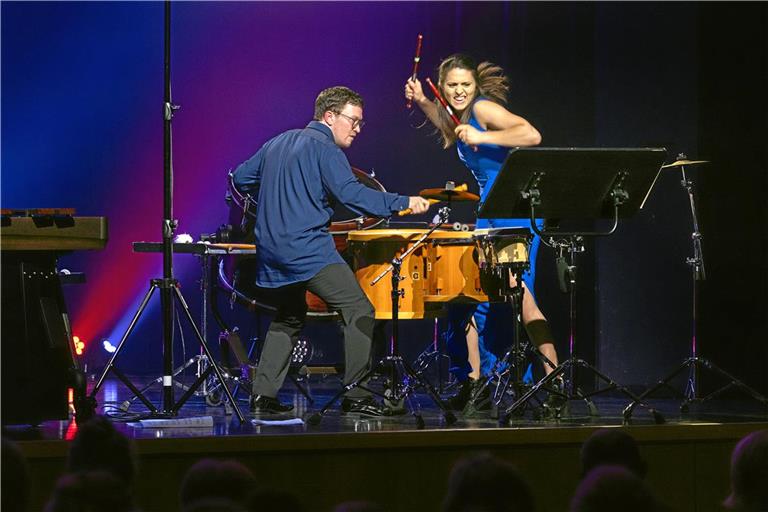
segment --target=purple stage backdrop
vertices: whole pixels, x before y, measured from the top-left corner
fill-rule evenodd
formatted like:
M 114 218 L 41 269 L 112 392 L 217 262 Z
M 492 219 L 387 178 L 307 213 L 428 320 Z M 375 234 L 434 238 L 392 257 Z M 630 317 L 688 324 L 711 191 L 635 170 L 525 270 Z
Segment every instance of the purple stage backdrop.
M 311 120 L 314 98 L 326 86 L 345 84 L 360 92 L 366 100 L 366 130 L 348 155 L 354 166 L 375 171 L 383 186 L 410 194 L 443 183 L 448 176 L 465 182 L 471 177 L 451 155 L 445 155 L 424 130 L 413 129 L 424 120 L 404 110 L 402 92 L 419 30 L 426 34 L 423 69 L 434 67 L 439 58 L 455 50 L 459 5 L 442 4 L 258 3 L 181 3 L 172 5 L 172 85 L 174 101 L 182 106 L 173 121 L 174 217 L 180 220 L 178 233 L 211 233 L 228 218 L 223 198 L 227 171 L 250 156 L 263 142 L 285 129 L 302 126 Z M 113 338 L 123 331 L 151 277 L 161 275 L 160 256 L 132 254 L 132 241 L 160 239 L 163 195 L 162 141 L 163 3 L 3 3 L 3 149 L 2 202 L 4 207 L 75 207 L 80 215 L 104 215 L 110 219 L 110 240 L 106 251 L 64 259 L 78 270 L 87 270 L 88 284 L 72 308 L 74 329 L 82 339 Z M 175 257 L 180 276 L 195 271 L 198 263 L 185 255 Z M 424 168 L 425 158 L 418 153 L 431 153 L 438 161 L 430 168 Z

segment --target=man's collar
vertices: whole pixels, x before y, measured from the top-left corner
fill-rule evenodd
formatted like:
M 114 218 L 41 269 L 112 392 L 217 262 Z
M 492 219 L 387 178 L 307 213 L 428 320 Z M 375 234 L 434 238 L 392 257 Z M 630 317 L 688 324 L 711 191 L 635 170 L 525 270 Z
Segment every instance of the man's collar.
M 313 120 L 306 127 L 317 130 L 321 132 L 327 136 L 333 142 L 333 135 L 331 130 L 328 126 L 323 123 L 319 121 Z

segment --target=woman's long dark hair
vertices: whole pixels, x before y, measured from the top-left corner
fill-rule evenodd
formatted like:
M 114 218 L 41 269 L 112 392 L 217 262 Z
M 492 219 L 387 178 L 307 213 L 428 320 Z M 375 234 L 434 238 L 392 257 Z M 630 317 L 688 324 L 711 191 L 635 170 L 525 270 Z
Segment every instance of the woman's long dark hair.
M 506 107 L 509 88 L 508 80 L 501 67 L 487 61 L 477 64 L 473 58 L 465 54 L 454 54 L 443 60 L 438 67 L 438 88 L 445 97 L 444 85 L 447 73 L 454 69 L 464 69 L 472 72 L 477 85 L 475 98 L 482 96 L 501 105 Z M 443 147 L 448 148 L 455 142 L 456 138 L 454 131 L 455 125 L 443 107 L 435 100 L 438 110 L 438 124 L 436 128 L 443 140 Z M 472 111 L 471 104 L 460 116 L 461 123 L 466 123 L 470 118 Z

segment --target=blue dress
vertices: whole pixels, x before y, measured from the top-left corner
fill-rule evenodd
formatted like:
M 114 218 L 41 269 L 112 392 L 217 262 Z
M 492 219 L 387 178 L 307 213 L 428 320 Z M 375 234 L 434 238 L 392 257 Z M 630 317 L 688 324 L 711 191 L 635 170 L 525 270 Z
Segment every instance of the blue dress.
M 478 331 L 481 371 L 482 376 L 490 374 L 498 359 L 497 354 L 503 353 L 509 346 L 512 340 L 512 327 L 510 307 L 506 304 L 485 302 L 476 304 L 454 304 L 449 306 L 446 336 L 447 351 L 451 359 L 451 370 L 460 381 L 464 381 L 471 370 L 467 357 L 465 328 L 473 315 Z M 457 140 L 457 149 L 460 160 L 469 168 L 479 185 L 481 204 L 485 201 L 507 155 L 510 148 L 492 144 L 480 144 L 475 151 L 471 146 Z M 476 229 L 490 228 L 523 227 L 530 228 L 530 219 L 477 219 Z M 532 293 L 534 289 L 536 259 L 541 238 L 534 234 L 529 251 L 530 269 L 522 275 L 528 290 Z M 479 131 L 485 131 L 478 122 L 473 112 L 468 123 Z M 481 97 L 474 101 L 491 101 Z

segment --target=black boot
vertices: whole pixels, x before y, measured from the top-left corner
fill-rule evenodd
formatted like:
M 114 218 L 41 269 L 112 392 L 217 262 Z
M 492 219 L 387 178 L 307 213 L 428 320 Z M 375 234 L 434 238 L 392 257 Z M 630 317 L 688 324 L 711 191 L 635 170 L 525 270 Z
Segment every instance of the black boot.
M 469 379 L 470 385 L 470 394 L 469 399 L 462 411 L 463 417 L 468 418 L 484 415 L 481 413 L 489 411 L 491 407 L 490 386 L 487 385 L 487 377 L 482 377 L 476 380 Z
M 449 409 L 456 411 L 460 411 L 463 410 L 469 400 L 472 386 L 473 379 L 468 378 L 461 383 L 457 393 L 447 398 L 445 402 Z
M 565 385 L 562 377 L 557 377 L 552 381 L 550 385 L 552 389 L 546 399 L 542 404 L 542 415 L 543 419 L 561 419 L 570 415 L 570 411 L 568 401 L 566 398 Z

